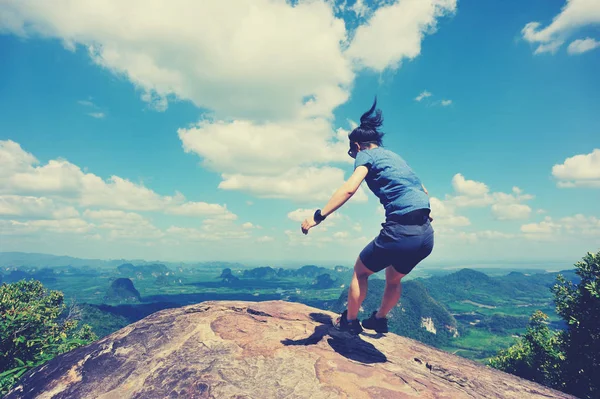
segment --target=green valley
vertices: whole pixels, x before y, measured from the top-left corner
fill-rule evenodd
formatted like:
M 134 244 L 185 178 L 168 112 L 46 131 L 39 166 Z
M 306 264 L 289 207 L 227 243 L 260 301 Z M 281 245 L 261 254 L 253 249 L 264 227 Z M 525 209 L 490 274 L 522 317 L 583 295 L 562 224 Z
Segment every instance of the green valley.
M 353 274 L 349 266 L 323 267 L 308 265 L 295 269 L 266 266 L 250 268 L 240 264 L 215 263 L 173 264 L 153 262 L 94 263 L 90 265 L 68 259 L 69 263 L 62 266 L 50 260 L 48 268 L 39 263 L 28 266 L 24 260 L 11 255 L 8 259 L 2 259 L 0 281 L 10 283 L 25 279 L 40 280 L 47 288 L 64 292 L 66 300 L 77 304 L 84 324 L 89 324 L 99 337 L 106 335 L 159 310 L 211 300 L 236 300 L 251 301 L 282 300 L 302 303 L 340 313 L 346 306 L 347 287 Z M 401 302 L 389 315 L 390 331 L 481 362 L 513 344 L 518 336 L 524 332 L 530 315 L 538 309 L 549 315 L 552 328 L 564 328 L 555 312 L 550 289 L 559 273 L 513 271 L 504 275 L 490 275 L 471 269 L 462 269 L 454 272 L 428 269 L 426 278 L 422 272 L 404 283 Z M 378 307 L 384 286 L 381 276 L 375 275 L 370 280 L 368 294 L 359 316 L 365 318 Z M 561 273 L 568 279 L 577 281 L 573 271 L 567 270 Z

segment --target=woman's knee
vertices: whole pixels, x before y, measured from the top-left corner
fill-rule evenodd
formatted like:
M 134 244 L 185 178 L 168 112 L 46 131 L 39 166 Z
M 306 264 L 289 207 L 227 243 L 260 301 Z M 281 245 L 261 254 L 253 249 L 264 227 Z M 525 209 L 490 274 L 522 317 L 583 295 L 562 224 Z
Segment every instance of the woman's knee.
M 393 266 L 389 266 L 386 270 L 386 285 L 393 286 L 398 285 L 398 287 L 401 283 L 402 278 L 405 277 L 405 274 L 399 273 Z
M 356 261 L 354 271 L 357 278 L 362 280 L 367 279 L 368 279 L 369 276 L 373 274 L 373 271 L 372 271 L 366 267 L 360 258 L 359 256 Z

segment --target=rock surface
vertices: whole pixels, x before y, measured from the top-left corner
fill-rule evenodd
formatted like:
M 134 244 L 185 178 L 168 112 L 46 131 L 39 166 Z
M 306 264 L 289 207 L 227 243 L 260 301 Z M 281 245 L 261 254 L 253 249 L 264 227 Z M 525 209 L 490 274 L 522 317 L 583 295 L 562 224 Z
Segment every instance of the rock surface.
M 427 346 L 416 341 L 392 334 L 381 336 L 363 333 L 359 338 L 343 338 L 330 327 L 335 314 L 300 304 L 279 301 L 261 302 L 217 301 L 157 312 L 100 340 L 57 357 L 48 363 L 27 373 L 6 398 L 100 398 L 104 399 L 149 398 L 330 398 L 566 398 L 570 396 Z

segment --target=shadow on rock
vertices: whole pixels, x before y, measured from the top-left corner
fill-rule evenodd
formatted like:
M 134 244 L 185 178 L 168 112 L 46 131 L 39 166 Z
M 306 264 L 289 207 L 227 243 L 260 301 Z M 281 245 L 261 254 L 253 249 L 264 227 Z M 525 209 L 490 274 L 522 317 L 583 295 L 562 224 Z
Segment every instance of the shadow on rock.
M 314 331 L 309 337 L 297 340 L 286 339 L 281 341 L 285 346 L 302 345 L 306 346 L 318 344 L 326 335 L 330 337 L 326 340 L 333 350 L 346 358 L 368 364 L 375 363 L 382 363 L 387 362 L 387 357 L 372 344 L 362 340 L 359 336 L 345 336 L 344 333 L 336 332 L 331 317 L 322 313 L 310 313 L 311 320 L 322 324 L 315 327 Z

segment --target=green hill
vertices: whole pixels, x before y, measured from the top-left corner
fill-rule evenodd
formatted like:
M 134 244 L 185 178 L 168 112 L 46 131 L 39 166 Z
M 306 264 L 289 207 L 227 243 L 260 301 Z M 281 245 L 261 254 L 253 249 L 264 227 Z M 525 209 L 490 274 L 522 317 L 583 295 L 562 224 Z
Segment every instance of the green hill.
M 117 267 L 119 274 L 129 277 L 133 277 L 138 276 L 148 277 L 152 276 L 156 277 L 160 275 L 169 275 L 170 269 L 163 264 L 147 264 L 136 266 L 130 263 L 126 263 L 121 265 Z
M 135 288 L 132 281 L 127 278 L 117 278 L 112 282 L 110 287 L 107 292 L 105 299 L 111 302 L 137 302 L 141 301 L 141 297 L 139 292 Z
M 403 282 L 403 291 L 400 303 L 388 314 L 388 325 L 391 332 L 417 340 L 438 347 L 448 344 L 451 338 L 457 333 L 457 322 L 444 306 L 431 297 L 422 283 L 414 281 Z M 378 309 L 384 292 L 385 281 L 380 279 L 370 279 L 367 296 L 362 306 L 363 311 L 359 313 L 359 319 L 368 318 L 372 312 Z M 341 295 L 336 303 L 331 306 L 331 310 L 341 312 L 347 307 L 348 288 Z
M 517 300 L 525 304 L 551 300 L 550 288 L 555 282 L 558 273 L 542 273 L 527 275 L 517 272 L 512 272 L 505 276 L 495 277 L 490 277 L 484 273 L 469 269 L 463 269 L 458 272 L 443 276 L 436 276 L 425 279 L 419 278 L 414 280 L 423 283 L 431 296 L 446 304 L 451 302 L 466 301 L 477 304 L 481 307 L 495 307 L 507 304 L 514 304 Z M 571 271 L 560 272 L 568 279 L 576 281 L 576 275 Z

